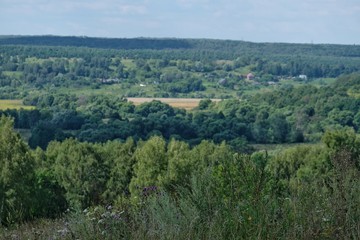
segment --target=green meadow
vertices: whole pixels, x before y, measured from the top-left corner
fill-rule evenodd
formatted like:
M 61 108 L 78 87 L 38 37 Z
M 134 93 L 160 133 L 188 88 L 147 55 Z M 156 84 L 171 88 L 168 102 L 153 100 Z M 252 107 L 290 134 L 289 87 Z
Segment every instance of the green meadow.
M 7 100 L 0 100 L 0 110 L 12 109 L 16 109 L 16 110 L 20 109 L 24 109 L 29 110 L 36 108 L 32 106 L 27 106 L 23 104 L 22 100 L 17 100 L 19 99 L 13 100 L 5 99 Z

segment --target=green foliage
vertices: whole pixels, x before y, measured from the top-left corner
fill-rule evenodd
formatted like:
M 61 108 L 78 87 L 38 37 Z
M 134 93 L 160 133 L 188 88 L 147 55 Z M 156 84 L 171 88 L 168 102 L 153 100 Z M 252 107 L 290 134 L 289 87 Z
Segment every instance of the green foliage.
M 318 179 L 324 179 L 331 175 L 331 166 L 327 149 L 320 146 L 310 146 L 300 146 L 282 151 L 276 154 L 267 165 L 267 170 L 272 174 L 272 186 L 277 194 L 284 194 L 285 198 L 294 186 L 295 188 L 299 183 L 303 184 L 310 183 Z
M 167 104 L 163 103 L 159 101 L 151 101 L 153 102 L 145 103 L 144 103 L 135 108 L 135 112 L 144 117 L 146 117 L 150 115 L 151 114 L 167 114 L 165 115 L 170 116 L 174 115 L 174 109 L 170 106 Z
M 338 130 L 336 131 L 329 131 L 324 134 L 322 141 L 331 149 L 336 150 L 334 151 L 339 151 L 343 149 L 353 151 L 357 151 L 358 147 L 359 141 L 354 131 L 350 130 Z
M 140 144 L 135 152 L 134 158 L 135 156 L 136 162 L 134 168 L 134 175 L 131 181 L 130 186 L 130 191 L 133 196 L 139 196 L 142 192 L 145 187 L 152 186 L 159 186 L 165 174 L 167 166 L 166 151 L 166 143 L 162 137 L 154 136 L 146 142 Z
M 66 190 L 66 198 L 72 208 L 83 209 L 91 205 L 100 203 L 103 201 L 102 196 L 106 188 L 107 177 L 109 173 L 109 168 L 105 163 L 100 154 L 94 146 L 94 145 L 87 143 L 80 143 L 73 139 L 67 139 L 61 143 L 57 142 L 52 142 L 47 149 L 46 154 L 48 160 L 53 167 L 53 173 L 60 186 Z
M 191 145 L 199 144 L 203 139 L 220 143 L 225 140 L 235 149 L 250 151 L 246 143 L 274 143 L 313 142 L 319 141 L 323 132 L 328 129 L 340 129 L 344 126 L 358 130 L 359 100 L 348 94 L 349 89 L 335 85 L 319 88 L 309 86 L 293 87 L 282 87 L 277 90 L 239 100 L 234 99 L 224 100 L 218 103 L 212 103 L 203 99 L 199 108 L 189 111 L 177 109 L 159 101 L 153 101 L 136 106 L 121 97 L 114 98 L 107 96 L 79 96 L 60 94 L 35 95 L 26 99 L 30 104 L 38 105 L 39 109 L 30 111 L 20 110 L 5 110 L 3 113 L 14 118 L 16 128 L 30 128 L 32 133 L 28 143 L 33 148 L 39 146 L 45 149 L 50 140 L 62 140 L 69 137 L 74 137 L 81 141 L 96 142 L 103 142 L 116 139 L 125 140 L 129 137 L 146 140 L 154 135 L 162 136 L 169 140 L 173 137 L 180 140 L 185 140 Z M 339 82 L 353 79 L 357 79 L 358 75 L 354 74 L 346 77 L 339 78 Z
M 60 230 L 51 228 L 52 234 L 43 232 L 43 237 L 35 230 L 13 235 L 27 239 L 55 238 L 82 239 L 299 239 L 360 239 L 359 138 L 356 134 L 360 127 L 359 73 L 359 48 L 355 46 L 268 44 L 256 44 L 233 41 L 201 40 L 105 39 L 58 37 L 14 37 L 1 39 L 0 44 L 8 41 L 26 46 L 0 45 L 0 97 L 24 99 L 24 105 L 36 106 L 35 110 L 5 110 L 0 113 L 14 119 L 0 117 L 0 222 L 7 225 L 35 218 L 65 216 L 64 223 L 59 220 L 56 224 Z M 199 107 L 189 111 L 177 109 L 156 100 L 136 106 L 122 97 L 131 95 L 144 96 L 216 97 L 240 96 L 216 103 L 208 99 L 200 101 Z M 279 143 L 319 141 L 324 131 L 323 145 L 304 145 L 273 152 L 253 152 L 247 143 Z M 310 85 L 313 77 L 336 77 L 344 73 L 352 73 L 341 77 L 326 86 Z M 31 150 L 13 130 L 13 126 L 31 131 L 30 146 L 37 150 Z M 259 81 L 264 85 L 270 80 L 277 82 L 276 86 L 254 86 Z M 0 238 L 9 238 L 12 234 L 0 229 Z M 254 80 L 243 79 L 251 70 L 256 75 Z M 291 79 L 302 74 L 308 75 L 307 83 L 299 79 Z M 63 213 L 68 207 L 72 213 Z
M 64 204 L 54 194 L 64 195 L 72 206 L 79 204 L 86 210 L 72 212 L 66 215 L 66 222 L 56 226 L 58 230 L 35 230 L 43 234 L 34 236 L 34 231 L 13 232 L 13 236 L 22 236 L 27 239 L 45 239 L 49 236 L 69 238 L 104 239 L 190 239 L 249 239 L 253 238 L 272 239 L 356 239 L 360 236 L 359 227 L 360 212 L 358 207 L 360 190 L 359 171 L 355 165 L 356 155 L 352 155 L 348 146 L 355 143 L 353 133 L 346 132 L 328 133 L 325 138 L 332 150 L 323 145 L 305 145 L 283 150 L 271 155 L 266 152 L 258 152 L 248 155 L 234 153 L 226 143 L 219 145 L 205 141 L 191 149 L 186 143 L 175 140 L 166 143 L 162 137 L 153 137 L 147 141 L 142 142 L 136 147 L 132 139 L 123 142 L 109 142 L 105 144 L 96 144 L 82 143 L 72 139 L 60 143 L 52 142 L 45 153 L 39 149 L 35 152 L 38 168 L 37 172 L 38 186 L 36 199 L 42 194 L 53 199 L 54 203 Z M 38 204 L 44 204 L 44 209 L 59 211 L 60 207 L 44 200 L 38 200 Z M 35 209 L 41 213 L 51 217 L 50 213 L 44 213 L 34 204 Z M 98 190 L 95 194 L 87 189 L 93 186 Z M 1 236 L 10 236 L 11 232 L 4 232 Z M 123 193 L 130 189 L 131 197 Z M 101 196 L 102 202 L 94 201 Z
M 32 130 L 31 132 L 31 136 L 29 140 L 29 143 L 30 147 L 34 148 L 38 146 L 42 148 L 42 149 L 46 149 L 46 148 L 50 141 L 55 140 L 64 140 L 66 137 L 64 133 L 52 123 L 44 121 L 40 121 Z
M 202 100 L 199 102 L 199 106 L 197 107 L 201 110 L 203 110 L 207 109 L 212 102 L 210 99 L 205 99 L 203 100 Z
M 35 163 L 34 159 L 29 148 L 22 140 L 19 135 L 13 131 L 13 121 L 9 118 L 2 116 L 0 118 L 0 224 L 6 224 L 25 220 L 31 218 L 34 213 L 32 208 L 32 204 L 34 200 L 33 189 L 35 177 L 34 173 Z
M 106 184 L 106 189 L 103 194 L 104 202 L 110 204 L 115 202 L 123 197 L 128 197 L 130 193 L 129 190 L 129 185 L 132 177 L 134 173 L 133 166 L 135 162 L 135 158 L 134 155 L 136 148 L 135 142 L 131 139 L 129 139 L 124 143 L 120 143 L 115 141 L 111 142 L 108 142 L 102 146 L 98 146 L 99 150 L 101 153 L 102 157 L 105 161 L 106 166 L 110 169 L 109 175 Z
M 161 183 L 166 189 L 174 191 L 175 186 L 183 186 L 189 183 L 191 175 L 193 163 L 191 160 L 191 155 L 189 145 L 184 142 L 178 141 L 173 139 L 168 143 L 166 155 L 167 159 L 167 171 L 163 178 Z
M 359 171 L 360 169 L 360 140 L 353 130 L 339 130 L 335 131 L 329 131 L 325 133 L 322 140 L 327 146 L 331 151 L 330 153 L 332 154 L 345 153 L 350 154 L 350 160 L 354 162 L 351 163 L 358 168 Z
M 32 206 L 33 213 L 34 217 L 56 218 L 62 215 L 66 210 L 68 206 L 65 196 L 65 189 L 60 186 L 55 177 L 48 169 L 44 168 L 39 168 L 35 173 L 35 177 L 36 181 L 35 183 L 33 197 L 35 201 Z
M 309 83 L 315 78 L 334 77 L 359 71 L 359 50 L 358 46 L 285 44 L 253 43 L 238 41 L 180 39 L 106 39 L 66 37 L 33 36 L 23 37 L 5 37 L 0 40 L 1 60 L 0 88 L 1 98 L 9 97 L 19 99 L 27 96 L 29 91 L 33 94 L 33 90 L 44 93 L 70 91 L 77 94 L 92 92 L 100 92 L 108 94 L 109 90 L 116 95 L 147 97 L 164 96 L 203 96 L 209 98 L 214 96 L 221 98 L 238 94 L 237 89 L 248 93 L 257 88 L 270 89 L 275 89 L 268 84 L 270 80 L 275 82 L 287 79 L 287 82 L 297 85 L 305 82 L 294 82 L 292 77 L 296 77 L 302 74 L 307 75 Z M 256 80 L 261 86 L 253 86 L 251 82 L 244 81 L 244 77 L 251 71 L 255 71 Z M 219 86 L 218 82 L 223 79 L 227 80 Z M 44 101 L 45 105 L 52 101 Z M 26 44 L 21 47 L 17 44 Z
M 212 40 L 132 39 L 109 39 L 36 36 L 32 37 L 5 37 L 0 40 L 1 58 L 0 69 L 7 70 L 0 73 L 0 98 L 11 98 L 24 99 L 24 104 L 38 107 L 36 111 L 7 111 L 6 114 L 15 117 L 15 128 L 31 128 L 32 134 L 29 144 L 33 148 L 39 146 L 45 149 L 49 141 L 71 137 L 90 142 L 103 142 L 116 139 L 125 140 L 129 137 L 147 139 L 154 135 L 161 135 L 168 140 L 174 137 L 194 145 L 205 139 L 219 143 L 225 140 L 235 148 L 247 150 L 238 139 L 244 139 L 251 143 L 277 143 L 318 141 L 324 130 L 347 126 L 359 130 L 359 105 L 358 93 L 359 73 L 359 55 L 357 46 L 322 46 L 295 44 L 254 44 L 245 42 Z M 136 107 L 124 98 L 129 96 L 166 97 L 226 98 L 237 95 L 241 99 L 230 99 L 217 104 L 204 100 L 193 113 L 186 113 L 159 102 L 146 103 Z M 319 87 L 311 82 L 318 77 L 339 77 L 334 83 Z M 309 79 L 305 82 L 294 82 L 292 78 L 305 73 Z M 277 82 L 276 86 L 257 86 L 261 79 L 265 81 L 264 85 L 270 80 Z M 254 71 L 255 80 L 243 79 L 250 71 Z M 1 45 L 12 41 L 15 45 Z M 219 80 L 225 80 L 226 84 L 219 84 Z M 22 42 L 27 46 L 16 46 Z

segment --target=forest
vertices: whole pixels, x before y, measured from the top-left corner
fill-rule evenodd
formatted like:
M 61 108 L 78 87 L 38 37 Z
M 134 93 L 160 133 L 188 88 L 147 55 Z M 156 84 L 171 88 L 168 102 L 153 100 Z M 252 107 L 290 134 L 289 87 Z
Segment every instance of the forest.
M 77 37 L 38 36 L 0 36 L 0 239 L 266 239 L 360 239 L 360 47 L 356 45 L 257 43 L 238 41 L 198 39 L 116 39 Z M 151 97 L 202 98 L 197 108 L 185 110 L 159 101 L 134 104 L 127 97 Z M 19 107 L 8 107 L 4 104 L 14 100 L 21 102 Z

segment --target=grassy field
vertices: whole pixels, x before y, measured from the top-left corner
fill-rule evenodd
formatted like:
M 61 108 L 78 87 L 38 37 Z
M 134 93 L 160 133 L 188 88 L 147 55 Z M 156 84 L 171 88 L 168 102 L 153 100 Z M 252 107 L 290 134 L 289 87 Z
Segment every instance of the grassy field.
M 266 144 L 251 144 L 249 145 L 255 149 L 255 151 L 266 151 L 271 155 L 272 155 L 290 148 L 298 147 L 303 146 L 312 146 L 320 144 L 322 144 L 318 142 L 313 142 L 315 143 L 292 143 Z
M 197 98 L 128 98 L 127 97 L 128 101 L 132 102 L 136 105 L 139 105 L 145 102 L 150 102 L 154 100 L 158 100 L 164 103 L 166 103 L 173 107 L 187 109 L 185 110 L 190 110 L 198 106 L 199 102 L 203 99 Z M 218 102 L 221 99 L 212 99 L 212 101 Z
M 13 109 L 20 109 L 22 108 L 28 110 L 33 109 L 36 107 L 30 106 L 25 106 L 22 101 L 23 100 L 0 100 L 0 110 Z
M 3 75 L 11 78 L 20 79 L 23 75 L 23 73 L 22 72 L 6 71 L 1 72 L 3 73 Z

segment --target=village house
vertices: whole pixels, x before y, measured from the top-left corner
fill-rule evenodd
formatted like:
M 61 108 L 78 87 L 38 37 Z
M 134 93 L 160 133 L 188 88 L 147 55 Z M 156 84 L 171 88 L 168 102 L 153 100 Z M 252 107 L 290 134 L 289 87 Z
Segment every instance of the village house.
M 253 80 L 254 79 L 254 75 L 252 73 L 248 73 L 250 74 L 247 74 L 247 80 Z
M 227 81 L 224 77 L 222 80 L 221 78 L 218 82 L 219 85 L 224 85 L 228 82 Z
M 116 78 L 111 78 L 107 79 L 100 79 L 100 82 L 104 84 L 119 83 L 120 81 L 120 79 Z
M 299 78 L 303 80 L 307 80 L 307 75 L 302 74 L 298 76 Z

